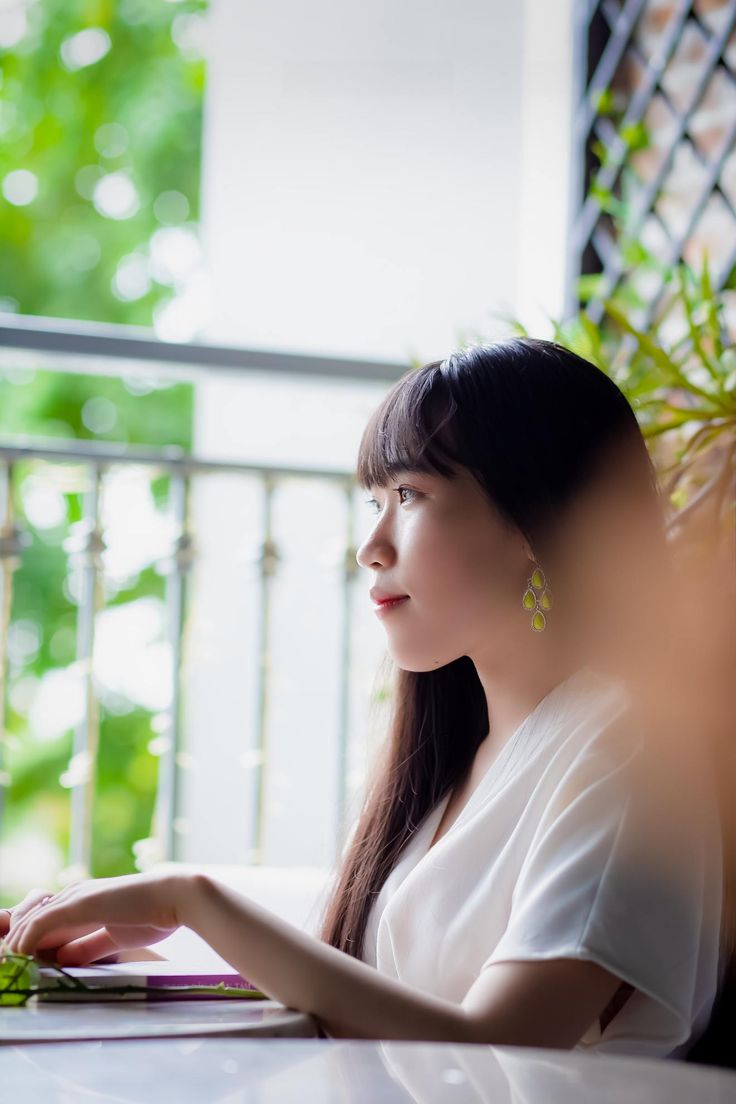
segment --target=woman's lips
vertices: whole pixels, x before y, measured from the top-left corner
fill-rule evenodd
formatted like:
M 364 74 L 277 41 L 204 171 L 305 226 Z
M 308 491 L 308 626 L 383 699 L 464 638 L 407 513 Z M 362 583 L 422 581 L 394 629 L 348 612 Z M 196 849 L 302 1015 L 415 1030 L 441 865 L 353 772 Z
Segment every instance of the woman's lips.
M 373 607 L 376 614 L 382 614 L 398 608 L 402 606 L 409 600 L 409 596 L 402 596 L 402 597 L 387 599 L 379 601 L 374 601 Z

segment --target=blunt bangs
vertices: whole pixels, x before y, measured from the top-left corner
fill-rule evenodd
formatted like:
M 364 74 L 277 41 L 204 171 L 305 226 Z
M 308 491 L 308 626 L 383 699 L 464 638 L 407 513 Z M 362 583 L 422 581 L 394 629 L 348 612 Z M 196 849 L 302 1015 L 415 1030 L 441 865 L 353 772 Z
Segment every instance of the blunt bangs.
M 356 479 L 361 488 L 384 487 L 401 471 L 434 473 L 451 479 L 462 465 L 454 430 L 453 418 L 457 407 L 441 369 L 442 361 L 434 361 L 404 374 L 385 397 L 368 422 L 361 439 L 356 467 Z

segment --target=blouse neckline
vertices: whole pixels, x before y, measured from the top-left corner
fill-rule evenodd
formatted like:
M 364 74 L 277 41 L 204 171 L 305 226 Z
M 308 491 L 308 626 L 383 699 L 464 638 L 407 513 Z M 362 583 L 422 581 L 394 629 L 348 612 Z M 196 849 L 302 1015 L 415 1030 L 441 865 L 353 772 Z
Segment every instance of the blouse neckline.
M 586 666 L 578 669 L 550 689 L 531 710 L 507 739 L 491 762 L 455 819 L 444 834 L 430 847 L 431 842 L 453 792 L 452 787 L 428 815 L 419 831 L 427 846 L 423 849 L 418 861 L 433 852 L 471 812 L 481 795 L 487 796 L 489 784 L 507 762 L 521 735 L 537 721 L 542 711 L 546 712 L 551 707 L 562 707 L 568 699 L 568 693 L 573 687 L 577 688 L 590 673 L 590 669 Z

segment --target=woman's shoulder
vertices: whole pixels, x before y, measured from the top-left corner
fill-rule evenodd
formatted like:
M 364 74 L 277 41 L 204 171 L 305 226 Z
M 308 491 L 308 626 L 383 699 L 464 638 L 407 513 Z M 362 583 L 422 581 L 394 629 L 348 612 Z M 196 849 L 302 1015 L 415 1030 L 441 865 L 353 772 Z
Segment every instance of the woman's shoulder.
M 569 752 L 558 775 L 553 804 L 559 812 L 585 794 L 584 805 L 616 820 L 626 814 L 627 823 L 639 825 L 641 846 L 656 839 L 665 851 L 675 839 L 681 847 L 683 839 L 713 838 L 718 831 L 718 803 L 712 756 L 707 742 L 700 733 L 679 731 L 664 717 L 658 717 L 656 710 L 642 705 L 624 683 L 611 680 L 598 697 L 587 721 L 572 739 Z

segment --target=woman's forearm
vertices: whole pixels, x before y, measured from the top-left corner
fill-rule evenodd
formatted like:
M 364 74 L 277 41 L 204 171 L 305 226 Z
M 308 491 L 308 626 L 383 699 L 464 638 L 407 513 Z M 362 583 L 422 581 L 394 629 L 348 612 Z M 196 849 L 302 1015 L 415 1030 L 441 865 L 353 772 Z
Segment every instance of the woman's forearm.
M 369 965 L 312 936 L 205 874 L 184 875 L 177 912 L 180 922 L 200 935 L 216 952 L 269 997 L 288 1007 L 313 1014 L 331 1037 L 469 1042 L 480 1041 L 475 1023 L 460 1005 L 422 992 L 382 974 Z

